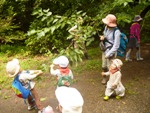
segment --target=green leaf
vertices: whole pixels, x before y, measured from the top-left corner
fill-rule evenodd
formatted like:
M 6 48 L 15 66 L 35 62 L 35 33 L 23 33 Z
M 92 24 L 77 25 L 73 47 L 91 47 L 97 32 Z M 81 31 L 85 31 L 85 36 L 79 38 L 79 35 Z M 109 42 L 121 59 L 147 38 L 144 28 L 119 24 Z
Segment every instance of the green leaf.
M 57 22 L 58 20 L 59 19 L 54 19 L 53 23 Z
M 41 102 L 46 100 L 46 96 L 45 98 L 40 98 L 40 100 Z

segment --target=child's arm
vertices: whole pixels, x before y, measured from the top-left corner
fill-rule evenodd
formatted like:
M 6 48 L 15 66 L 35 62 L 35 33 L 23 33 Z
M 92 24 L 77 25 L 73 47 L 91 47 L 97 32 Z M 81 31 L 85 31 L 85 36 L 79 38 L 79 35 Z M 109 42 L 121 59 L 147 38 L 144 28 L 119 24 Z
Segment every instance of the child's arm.
M 69 75 L 71 78 L 72 80 L 74 78 L 73 75 L 72 71 L 70 69 Z
M 104 76 L 109 76 L 110 75 L 109 71 L 107 72 L 102 72 L 101 75 Z
M 30 70 L 29 73 L 25 73 L 21 74 L 22 75 L 18 78 L 20 79 L 27 80 L 25 79 L 31 80 L 35 78 L 43 73 L 41 70 L 32 70 L 30 74 Z
M 57 69 L 55 70 L 54 71 L 54 66 L 56 65 L 52 64 L 50 66 L 50 71 L 51 75 L 57 75 L 58 73 Z
M 40 70 L 34 70 L 32 74 L 30 75 L 34 75 L 38 76 L 44 73 Z

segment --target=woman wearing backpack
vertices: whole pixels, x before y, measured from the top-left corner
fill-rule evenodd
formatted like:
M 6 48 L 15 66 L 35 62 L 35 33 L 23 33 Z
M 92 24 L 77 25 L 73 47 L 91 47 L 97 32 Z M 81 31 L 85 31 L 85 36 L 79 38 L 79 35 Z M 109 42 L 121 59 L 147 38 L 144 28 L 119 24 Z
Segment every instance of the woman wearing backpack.
M 100 36 L 100 40 L 103 41 L 105 47 L 105 51 L 102 51 L 102 72 L 107 72 L 109 68 L 111 60 L 115 58 L 117 54 L 117 51 L 119 47 L 120 43 L 120 37 L 121 33 L 119 29 L 116 30 L 115 32 L 115 34 L 114 31 L 116 29 L 117 25 L 117 20 L 115 16 L 116 15 L 110 14 L 108 14 L 103 20 L 102 18 L 102 22 L 106 25 L 103 33 L 103 36 Z M 102 84 L 106 84 L 107 80 L 106 76 L 103 76 L 102 82 L 101 82 Z M 113 32 L 114 34 L 114 38 L 113 36 Z
M 130 57 L 131 53 L 134 47 L 135 48 L 137 49 L 136 56 L 136 60 L 139 61 L 143 60 L 143 58 L 141 58 L 140 47 L 140 23 L 142 20 L 141 16 L 140 15 L 136 15 L 133 20 L 133 22 L 130 28 L 130 37 L 128 45 L 129 50 L 128 51 L 126 54 L 126 59 L 124 60 L 128 61 L 132 61 L 132 59 Z

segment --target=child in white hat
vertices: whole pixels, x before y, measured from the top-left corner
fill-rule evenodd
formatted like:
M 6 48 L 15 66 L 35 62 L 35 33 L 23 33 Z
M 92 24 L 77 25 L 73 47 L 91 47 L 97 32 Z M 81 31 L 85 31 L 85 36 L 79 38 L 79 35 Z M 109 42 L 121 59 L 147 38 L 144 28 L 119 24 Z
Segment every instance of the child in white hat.
M 106 87 L 104 100 L 108 100 L 110 96 L 114 93 L 116 93 L 116 99 L 119 99 L 125 95 L 125 88 L 122 83 L 121 80 L 121 75 L 122 77 L 121 71 L 121 67 L 123 64 L 121 60 L 119 59 L 116 59 L 112 60 L 112 61 L 108 72 L 102 72 L 102 76 L 106 75 L 106 76 L 110 75 L 109 80 L 107 83 L 107 87 Z
M 69 62 L 68 58 L 65 56 L 58 56 L 60 57 L 56 58 L 53 60 L 53 64 L 50 65 L 50 73 L 55 76 L 57 76 L 58 84 L 57 83 L 58 87 L 61 86 L 70 86 L 72 81 L 71 81 L 73 78 L 73 74 L 71 70 L 71 69 L 68 68 Z M 54 69 L 55 64 L 56 65 L 58 66 L 58 69 Z
M 37 107 L 39 111 L 38 113 L 42 113 L 43 107 L 40 102 L 40 100 L 38 96 L 37 92 L 35 88 L 35 82 L 32 81 L 32 79 L 33 79 L 39 75 L 41 75 L 43 72 L 40 70 L 32 70 L 26 71 L 21 69 L 19 62 L 19 60 L 18 59 L 14 59 L 10 61 L 9 61 L 6 66 L 6 70 L 8 74 L 9 77 L 14 77 L 14 78 L 18 77 L 19 80 L 23 86 L 27 89 L 29 88 L 31 92 L 31 95 L 30 93 L 27 99 L 29 104 L 28 109 L 29 110 L 33 109 L 33 108 Z M 35 100 L 34 102 L 32 96 L 33 96 Z
M 75 88 L 62 86 L 63 87 L 58 87 L 55 92 L 56 97 L 59 103 L 58 110 L 63 113 L 82 113 L 82 107 L 84 103 L 83 97 L 82 96 L 79 91 Z

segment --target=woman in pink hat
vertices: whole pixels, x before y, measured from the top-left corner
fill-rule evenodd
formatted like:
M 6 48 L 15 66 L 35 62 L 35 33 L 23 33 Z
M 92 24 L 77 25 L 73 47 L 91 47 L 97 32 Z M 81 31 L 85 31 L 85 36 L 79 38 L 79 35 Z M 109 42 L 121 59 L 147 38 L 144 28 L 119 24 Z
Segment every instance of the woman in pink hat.
M 142 57 L 141 59 L 140 46 L 140 23 L 142 20 L 141 16 L 140 15 L 136 15 L 133 20 L 133 22 L 130 28 L 130 39 L 128 45 L 129 49 L 126 55 L 126 59 L 124 60 L 128 61 L 132 61 L 132 59 L 130 57 L 131 53 L 134 47 L 135 48 L 137 49 L 136 56 L 137 61 L 140 61 L 144 59 Z
M 103 36 L 100 36 L 100 40 L 103 41 L 105 48 L 106 48 L 105 51 L 102 51 L 102 70 L 103 72 L 107 72 L 109 68 L 110 64 L 110 61 L 114 58 L 116 57 L 117 53 L 117 49 L 119 48 L 120 42 L 120 37 L 121 33 L 119 29 L 116 30 L 115 30 L 117 28 L 117 20 L 115 16 L 116 15 L 110 14 L 109 14 L 104 18 L 103 17 L 102 22 L 106 25 L 103 33 Z M 107 80 L 105 75 L 104 77 L 103 75 L 102 84 L 106 84 Z M 115 31 L 115 33 L 114 33 L 114 29 Z M 113 33 L 114 34 L 114 38 L 113 35 Z

